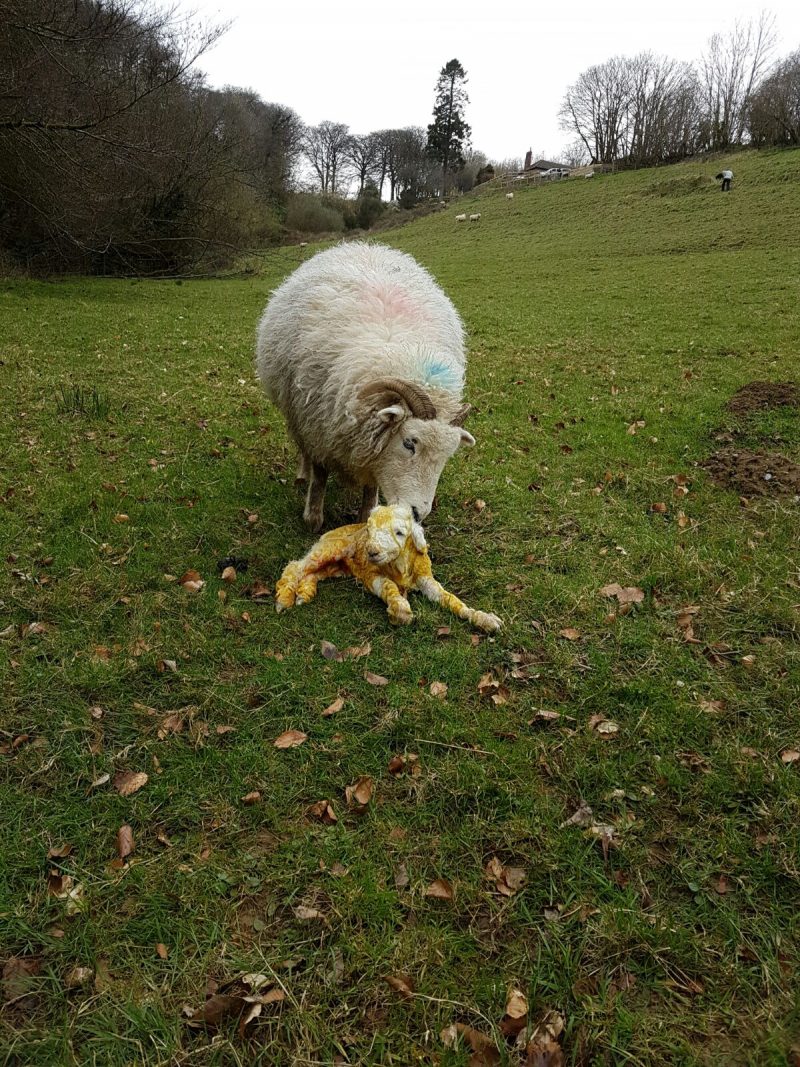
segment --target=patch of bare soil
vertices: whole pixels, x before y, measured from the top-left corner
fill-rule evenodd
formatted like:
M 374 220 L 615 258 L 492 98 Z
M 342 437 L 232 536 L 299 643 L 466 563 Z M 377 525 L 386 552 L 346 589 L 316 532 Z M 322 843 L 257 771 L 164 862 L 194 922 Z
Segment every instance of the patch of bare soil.
M 727 411 L 739 416 L 746 416 L 754 412 L 783 406 L 800 407 L 800 387 L 794 382 L 753 381 L 742 387 L 732 396 L 727 405 Z
M 700 464 L 718 486 L 735 490 L 743 496 L 800 494 L 800 466 L 779 453 L 755 452 L 742 449 L 721 449 Z

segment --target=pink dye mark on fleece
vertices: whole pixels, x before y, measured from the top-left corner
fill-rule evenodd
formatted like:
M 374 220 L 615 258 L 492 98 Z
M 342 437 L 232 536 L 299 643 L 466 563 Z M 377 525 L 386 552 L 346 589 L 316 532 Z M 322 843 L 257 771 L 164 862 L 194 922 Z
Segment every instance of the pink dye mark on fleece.
M 363 291 L 362 317 L 364 321 L 389 323 L 393 321 L 403 320 L 426 321 L 429 316 L 406 290 L 379 282 L 365 287 Z

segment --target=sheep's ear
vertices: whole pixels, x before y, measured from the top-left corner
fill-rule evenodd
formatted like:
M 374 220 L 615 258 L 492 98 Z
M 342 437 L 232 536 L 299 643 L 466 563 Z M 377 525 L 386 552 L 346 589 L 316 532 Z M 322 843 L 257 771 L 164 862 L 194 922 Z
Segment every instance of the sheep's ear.
M 414 545 L 417 550 L 421 552 L 427 548 L 427 544 L 422 526 L 418 523 L 413 523 L 412 526 L 411 534 Z
M 465 429 L 461 428 L 459 445 L 465 445 L 468 447 L 473 447 L 476 443 L 475 438 Z
M 407 411 L 405 407 L 401 404 L 393 404 L 377 411 L 377 415 L 380 420 L 388 425 L 396 425 L 406 417 Z

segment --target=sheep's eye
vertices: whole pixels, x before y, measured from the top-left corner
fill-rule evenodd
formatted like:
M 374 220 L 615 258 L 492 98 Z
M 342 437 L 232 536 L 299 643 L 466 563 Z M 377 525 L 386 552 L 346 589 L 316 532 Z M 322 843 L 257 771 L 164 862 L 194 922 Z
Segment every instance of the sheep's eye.
M 397 537 L 401 537 L 404 536 L 405 531 L 401 530 L 396 530 L 395 533 Z
M 409 451 L 413 454 L 415 453 L 416 444 L 415 440 L 411 439 L 403 439 L 403 446 Z

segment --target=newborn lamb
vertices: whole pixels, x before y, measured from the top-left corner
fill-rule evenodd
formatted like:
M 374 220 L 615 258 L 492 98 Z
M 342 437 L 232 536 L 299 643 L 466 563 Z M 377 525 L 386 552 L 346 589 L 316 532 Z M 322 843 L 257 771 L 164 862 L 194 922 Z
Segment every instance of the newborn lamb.
M 406 594 L 415 590 L 483 630 L 493 633 L 501 628 L 501 620 L 495 615 L 470 608 L 433 578 L 430 560 L 422 526 L 414 521 L 410 508 L 403 504 L 373 508 L 367 522 L 340 527 L 323 535 L 303 559 L 291 562 L 285 568 L 276 588 L 276 608 L 279 612 L 292 606 L 305 604 L 315 596 L 318 582 L 329 577 L 350 574 L 386 603 L 390 622 L 397 624 L 408 624 L 414 619 Z

